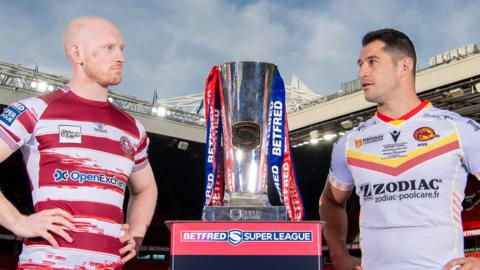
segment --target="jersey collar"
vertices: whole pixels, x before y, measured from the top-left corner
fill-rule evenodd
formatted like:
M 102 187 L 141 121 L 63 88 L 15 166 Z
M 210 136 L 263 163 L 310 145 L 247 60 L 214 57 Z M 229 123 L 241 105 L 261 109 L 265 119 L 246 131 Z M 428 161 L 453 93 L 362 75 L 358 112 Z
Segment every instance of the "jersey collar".
M 381 113 L 377 111 L 375 114 L 377 118 L 384 122 L 391 124 L 395 126 L 401 125 L 403 123 L 407 120 L 411 118 L 419 112 L 431 106 L 431 104 L 428 100 L 424 100 L 417 106 L 407 113 L 402 116 L 398 119 L 394 119 Z

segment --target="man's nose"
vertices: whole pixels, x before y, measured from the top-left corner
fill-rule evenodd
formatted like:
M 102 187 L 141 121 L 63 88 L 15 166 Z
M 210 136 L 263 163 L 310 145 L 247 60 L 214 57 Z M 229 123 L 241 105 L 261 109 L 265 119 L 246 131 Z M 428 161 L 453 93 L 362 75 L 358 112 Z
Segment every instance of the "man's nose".
M 117 61 L 123 63 L 124 61 L 124 55 L 122 50 L 121 49 L 117 49 L 116 60 Z
M 360 66 L 358 70 L 357 75 L 358 78 L 362 78 L 366 76 L 367 74 L 366 68 L 363 66 L 365 65 L 361 66 Z

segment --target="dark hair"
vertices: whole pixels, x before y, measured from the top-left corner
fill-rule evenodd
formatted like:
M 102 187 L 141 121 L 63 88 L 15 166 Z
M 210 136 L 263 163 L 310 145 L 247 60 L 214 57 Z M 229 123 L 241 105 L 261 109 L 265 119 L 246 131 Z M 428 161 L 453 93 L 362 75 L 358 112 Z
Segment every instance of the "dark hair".
M 404 33 L 394 29 L 388 28 L 378 30 L 369 32 L 363 37 L 362 42 L 362 46 L 365 46 L 372 42 L 377 40 L 381 41 L 385 43 L 384 51 L 392 55 L 395 61 L 399 60 L 403 57 L 410 57 L 413 61 L 413 75 L 415 78 L 416 68 L 416 61 L 417 63 L 415 48 L 413 43 L 409 37 Z

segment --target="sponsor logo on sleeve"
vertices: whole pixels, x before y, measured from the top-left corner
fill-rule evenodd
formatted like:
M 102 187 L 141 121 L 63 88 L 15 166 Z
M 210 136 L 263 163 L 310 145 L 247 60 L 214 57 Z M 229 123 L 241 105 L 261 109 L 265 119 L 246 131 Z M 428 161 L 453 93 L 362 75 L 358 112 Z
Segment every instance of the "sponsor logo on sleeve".
M 373 120 L 363 123 L 359 124 L 359 126 L 357 128 L 358 132 L 359 131 L 365 130 L 365 129 L 378 124 L 377 123 L 375 120 Z
M 440 114 L 439 115 L 426 113 L 423 115 L 426 117 L 439 119 L 444 120 L 453 120 L 454 118 L 448 115 Z
M 471 126 L 475 132 L 479 131 L 480 129 L 480 124 L 475 121 L 470 119 L 469 121 L 468 119 L 467 125 Z
M 82 143 L 82 137 L 81 128 L 80 126 L 60 125 L 59 128 L 59 142 L 62 143 L 75 143 L 79 144 Z
M 26 106 L 21 103 L 18 102 L 10 105 L 6 108 L 0 116 L 0 120 L 8 126 L 11 126 L 16 119 L 24 112 L 27 110 Z

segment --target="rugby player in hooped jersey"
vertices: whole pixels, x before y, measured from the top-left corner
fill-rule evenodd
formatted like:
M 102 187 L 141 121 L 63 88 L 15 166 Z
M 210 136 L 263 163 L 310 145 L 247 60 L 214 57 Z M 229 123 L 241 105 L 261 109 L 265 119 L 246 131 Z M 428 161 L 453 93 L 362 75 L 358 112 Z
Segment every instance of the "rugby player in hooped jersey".
M 152 218 L 157 198 L 157 188 L 147 155 L 148 140 L 145 129 L 140 123 L 108 101 L 108 86 L 120 84 L 122 74 L 124 42 L 118 29 L 108 20 L 98 17 L 79 17 L 69 22 L 64 34 L 64 44 L 65 54 L 72 67 L 72 79 L 67 85 L 45 96 L 29 98 L 10 105 L 0 116 L 0 161 L 4 160 L 18 149 L 22 151 L 31 183 L 35 213 L 28 216 L 21 214 L 0 192 L 0 224 L 25 240 L 19 262 L 18 269 L 118 269 L 136 254 Z M 131 192 L 125 225 L 122 208 L 126 186 Z
M 467 177 L 469 173 L 480 176 L 480 153 L 478 123 L 452 112 L 436 108 L 428 101 L 422 101 L 416 96 L 415 86 L 416 58 L 414 45 L 405 34 L 393 29 L 384 29 L 367 33 L 363 39 L 358 72 L 366 100 L 378 104 L 375 116 L 348 132 L 337 141 L 332 152 L 332 161 L 328 178 L 319 202 L 320 216 L 326 223 L 324 234 L 336 270 L 353 269 L 375 270 L 380 269 L 398 270 L 413 269 L 480 269 L 480 258 L 464 258 L 461 209 Z M 345 204 L 355 186 L 361 204 L 360 227 L 360 242 L 362 260 L 349 255 L 346 245 L 347 222 Z

